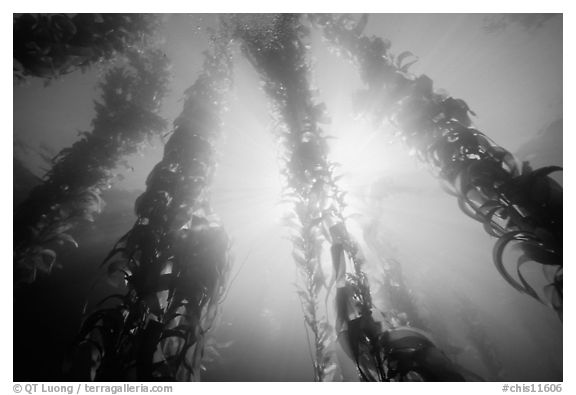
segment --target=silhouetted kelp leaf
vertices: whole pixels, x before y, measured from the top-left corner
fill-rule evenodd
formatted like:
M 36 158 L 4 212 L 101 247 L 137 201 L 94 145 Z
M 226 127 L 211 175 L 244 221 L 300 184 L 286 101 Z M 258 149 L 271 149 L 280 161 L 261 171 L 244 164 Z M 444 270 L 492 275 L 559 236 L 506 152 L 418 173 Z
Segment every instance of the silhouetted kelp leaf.
M 523 240 L 515 247 L 523 252 L 525 257 L 520 259 L 525 259 L 532 260 L 541 264 L 554 266 L 558 265 L 558 261 L 561 260 L 561 256 L 555 251 L 547 249 L 545 245 L 537 240 L 533 240 L 527 239 L 528 240 Z
M 483 216 L 476 211 L 474 206 L 472 205 L 471 204 L 469 200 L 459 196 L 458 200 L 458 204 L 461 210 L 467 215 L 473 219 L 480 221 L 484 220 L 483 219 Z
M 522 272 L 522 265 L 533 260 L 527 255 L 522 255 L 517 259 L 516 268 L 516 273 L 519 280 L 524 290 L 524 292 L 528 294 L 537 300 L 541 300 L 538 294 L 530 284 L 526 280 Z
M 516 239 L 516 237 L 520 236 L 524 234 L 524 232 L 518 231 L 516 232 L 510 232 L 501 237 L 496 243 L 494 247 L 493 254 L 493 260 L 497 269 L 503 278 L 511 285 L 520 292 L 524 292 L 524 288 L 514 279 L 509 275 L 504 265 L 503 260 L 503 254 L 506 247 L 510 242 Z
M 519 291 L 525 293 L 546 304 L 546 302 L 542 300 L 538 294 L 527 282 L 520 271 L 523 264 L 529 261 L 535 261 L 545 265 L 558 265 L 557 261 L 562 259 L 555 253 L 546 249 L 543 244 L 536 239 L 535 236 L 523 231 L 515 231 L 506 234 L 500 238 L 494 247 L 494 261 L 499 272 L 506 280 L 510 284 Z M 518 241 L 520 244 L 518 248 L 522 249 L 525 253 L 518 260 L 516 265 L 519 282 L 510 276 L 504 266 L 502 261 L 505 248 L 511 241 Z

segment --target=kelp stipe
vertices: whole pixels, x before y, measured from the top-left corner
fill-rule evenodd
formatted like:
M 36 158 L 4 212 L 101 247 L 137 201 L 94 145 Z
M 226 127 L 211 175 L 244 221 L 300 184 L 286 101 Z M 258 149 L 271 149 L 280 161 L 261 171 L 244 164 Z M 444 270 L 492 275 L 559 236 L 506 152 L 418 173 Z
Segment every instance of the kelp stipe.
M 549 174 L 562 168 L 550 167 L 533 170 L 526 163 L 520 169 L 511 153 L 498 145 L 472 126 L 470 115 L 475 115 L 464 101 L 434 92 L 432 80 L 425 75 L 415 76 L 408 71 L 415 55 L 409 52 L 404 52 L 395 57 L 389 52 L 390 42 L 374 36 L 368 37 L 362 34 L 369 17 L 364 13 L 357 22 L 349 14 L 339 17 L 323 14 L 309 16 L 313 23 L 320 27 L 328 41 L 357 65 L 366 88 L 358 96 L 359 107 L 370 115 L 378 126 L 387 121 L 393 125 L 406 144 L 427 164 L 441 181 L 446 191 L 456 197 L 460 208 L 467 215 L 483 224 L 486 232 L 498 239 L 493 251 L 495 267 L 507 282 L 516 289 L 553 308 L 561 319 L 563 289 L 562 188 Z M 548 284 L 540 293 L 522 276 L 522 265 L 530 261 L 541 264 Z M 515 276 L 510 273 L 503 260 L 504 251 L 513 244 L 524 253 L 517 259 Z
M 212 52 L 207 52 L 202 73 L 187 91 L 182 113 L 174 122 L 173 132 L 165 146 L 163 159 L 154 167 L 146 182 L 146 190 L 136 201 L 135 208 L 138 218 L 133 228 L 120 239 L 103 263 L 109 277 L 118 279 L 125 284 L 125 292 L 111 297 L 111 307 L 102 307 L 88 315 L 82 326 L 72 362 L 71 376 L 84 380 L 199 381 L 204 353 L 210 330 L 218 314 L 220 302 L 224 296 L 230 269 L 228 236 L 209 206 L 207 192 L 215 167 L 215 145 L 220 133 L 220 115 L 224 108 L 224 100 L 230 85 L 231 62 L 228 49 L 229 41 L 226 35 L 214 36 Z
M 151 41 L 160 22 L 158 15 L 148 14 L 90 14 L 81 13 L 70 16 L 65 14 L 25 14 L 17 16 L 14 20 L 13 54 L 17 67 L 14 71 L 15 78 L 20 81 L 30 76 L 48 79 L 54 79 L 77 70 L 83 70 L 97 63 L 112 59 L 118 54 L 141 50 Z
M 321 265 L 322 245 L 325 239 L 321 223 L 323 211 L 335 199 L 342 198 L 334 181 L 333 166 L 327 159 L 327 146 L 326 137 L 319 125 L 324 105 L 315 103 L 307 80 L 309 71 L 306 58 L 307 54 L 303 40 L 306 35 L 305 27 L 299 23 L 299 15 L 272 15 L 268 25 L 259 27 L 250 23 L 249 16 L 234 16 L 229 20 L 236 30 L 236 36 L 241 40 L 243 52 L 258 72 L 264 82 L 264 89 L 271 100 L 278 125 L 277 136 L 284 150 L 281 157 L 282 170 L 287 185 L 283 192 L 284 198 L 292 204 L 292 211 L 287 219 L 292 230 L 293 256 L 300 278 L 297 291 L 301 302 L 307 329 L 312 332 L 314 381 L 331 381 L 339 376 L 335 358 L 333 329 L 322 311 L 320 294 L 327 281 Z
M 32 190 L 29 196 L 16 210 L 14 216 L 14 284 L 29 283 L 34 281 L 39 270 L 48 273 L 57 262 L 56 252 L 62 242 L 77 246 L 76 241 L 69 233 L 79 221 L 93 221 L 95 216 L 102 210 L 103 204 L 100 194 L 114 183 L 116 169 L 128 155 L 136 153 L 145 142 L 165 130 L 166 122 L 159 114 L 160 107 L 168 88 L 169 74 L 169 62 L 161 50 L 148 49 L 144 51 L 128 52 L 126 66 L 117 66 L 106 72 L 100 85 L 101 99 L 95 102 L 95 117 L 92 121 L 92 131 L 81 133 L 81 138 L 71 146 L 60 151 L 53 161 L 53 167 L 46 175 L 43 183 Z

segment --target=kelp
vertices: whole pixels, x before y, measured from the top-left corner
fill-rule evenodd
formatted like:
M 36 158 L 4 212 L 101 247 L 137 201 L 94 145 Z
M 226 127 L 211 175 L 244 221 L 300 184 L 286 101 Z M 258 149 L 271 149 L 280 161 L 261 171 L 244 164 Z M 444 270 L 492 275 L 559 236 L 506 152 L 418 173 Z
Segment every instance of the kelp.
M 343 204 L 341 192 L 335 184 L 334 165 L 327 160 L 327 138 L 320 126 L 324 117 L 324 105 L 315 101 L 308 82 L 309 70 L 306 57 L 307 51 L 304 41 L 307 33 L 298 15 L 274 15 L 267 26 L 254 26 L 249 20 L 251 16 L 232 16 L 229 21 L 235 27 L 236 35 L 241 41 L 243 52 L 261 76 L 264 90 L 270 98 L 277 123 L 277 137 L 284 150 L 281 155 L 282 173 L 286 181 L 286 186 L 283 192 L 285 201 L 292 203 L 292 211 L 286 221 L 292 230 L 293 256 L 300 278 L 297 290 L 302 306 L 307 330 L 312 331 L 314 376 L 315 381 L 333 381 L 338 375 L 335 359 L 333 330 L 321 308 L 319 295 L 328 283 L 321 264 L 322 245 L 325 240 L 325 230 L 322 225 L 326 210 Z
M 465 214 L 482 223 L 488 234 L 500 238 L 494 248 L 494 263 L 505 280 L 518 290 L 553 308 L 561 318 L 563 269 L 562 258 L 562 188 L 549 174 L 562 168 L 550 167 L 533 170 L 526 162 L 520 167 L 511 153 L 498 145 L 473 126 L 470 116 L 475 115 L 464 100 L 434 92 L 432 79 L 425 75 L 416 76 L 408 71 L 410 63 L 405 61 L 413 54 L 405 52 L 395 57 L 390 52 L 390 42 L 381 38 L 361 34 L 368 20 L 364 14 L 357 23 L 350 15 L 311 15 L 310 19 L 322 29 L 325 37 L 338 51 L 357 65 L 366 88 L 357 95 L 359 109 L 369 114 L 378 127 L 387 122 L 395 127 L 396 132 L 420 160 L 428 164 L 433 172 L 442 182 L 443 188 L 458 199 L 458 205 Z M 537 292 L 523 277 L 521 267 L 527 260 L 541 265 L 550 282 L 542 292 Z M 510 274 L 503 261 L 504 251 L 513 241 L 524 253 L 516 263 L 517 275 Z
M 150 173 L 146 182 L 146 191 L 134 202 L 138 219 L 132 229 L 118 241 L 102 264 L 111 283 L 118 282 L 124 292 L 110 298 L 111 303 L 106 302 L 86 317 L 81 327 L 72 361 L 71 376 L 83 380 L 199 381 L 206 347 L 212 347 L 208 335 L 218 315 L 220 304 L 225 294 L 230 268 L 228 236 L 209 206 L 207 192 L 215 167 L 215 145 L 221 130 L 220 116 L 224 107 L 224 100 L 230 84 L 231 63 L 226 35 L 213 36 L 213 49 L 205 53 L 203 69 L 195 83 L 186 91 L 182 112 L 174 122 L 172 133 L 165 146 L 163 158 Z
M 372 317 L 372 302 L 368 279 L 362 268 L 365 263 L 358 244 L 352 240 L 346 228 L 344 192 L 337 185 L 336 164 L 329 161 L 327 139 L 320 125 L 326 117 L 324 104 L 316 102 L 308 83 L 309 67 L 306 60 L 307 51 L 305 39 L 308 34 L 298 15 L 283 15 L 275 16 L 269 29 L 252 29 L 239 18 L 235 19 L 237 36 L 242 39 L 244 52 L 261 76 L 264 89 L 272 101 L 276 117 L 279 121 L 278 134 L 284 150 L 282 172 L 286 179 L 285 199 L 293 204 L 293 210 L 287 221 L 292 229 L 293 256 L 304 284 L 298 289 L 307 325 L 314 335 L 314 378 L 318 381 L 333 379 L 327 373 L 335 369 L 329 349 L 336 331 L 336 340 L 356 364 L 360 379 L 367 381 L 409 380 L 418 371 L 422 380 L 444 380 L 467 379 L 431 341 L 419 346 L 414 344 L 404 345 L 410 338 L 416 338 L 415 329 L 407 329 L 401 334 L 397 328 L 384 329 Z M 328 295 L 334 285 L 336 316 L 334 330 L 324 316 L 319 317 L 319 293 L 324 288 Z M 321 265 L 322 244 L 329 243 L 332 262 L 332 280 L 328 282 Z
M 61 243 L 78 246 L 76 242 L 68 232 L 80 221 L 93 221 L 95 216 L 102 210 L 103 202 L 100 196 L 102 192 L 110 187 L 116 176 L 116 169 L 128 155 L 136 153 L 145 142 L 165 130 L 166 122 L 159 114 L 161 103 L 166 93 L 169 76 L 169 63 L 162 51 L 150 49 L 146 51 L 128 52 L 126 64 L 114 67 L 107 71 L 99 85 L 101 96 L 95 103 L 96 114 L 92 122 L 92 131 L 82 132 L 80 139 L 71 146 L 62 150 L 52 160 L 53 166 L 45 176 L 42 184 L 34 188 L 27 199 L 16 209 L 14 217 L 14 252 L 15 282 L 34 282 L 38 270 L 49 273 L 56 262 L 56 250 Z
M 82 14 L 19 14 L 14 20 L 13 56 L 16 63 L 14 73 L 18 81 L 30 76 L 53 79 L 80 69 L 84 70 L 97 63 L 112 59 L 115 55 L 144 48 L 151 40 L 159 23 L 159 16 L 151 14 Z
M 373 316 L 373 308 L 368 280 L 362 269 L 364 262 L 357 245 L 350 236 L 343 222 L 338 222 L 331 226 L 333 269 L 336 274 L 336 305 L 337 317 L 335 326 L 339 343 L 350 358 L 355 362 L 360 379 L 366 381 L 482 381 L 480 377 L 451 361 L 426 333 L 413 327 L 400 326 L 392 320 L 378 322 Z

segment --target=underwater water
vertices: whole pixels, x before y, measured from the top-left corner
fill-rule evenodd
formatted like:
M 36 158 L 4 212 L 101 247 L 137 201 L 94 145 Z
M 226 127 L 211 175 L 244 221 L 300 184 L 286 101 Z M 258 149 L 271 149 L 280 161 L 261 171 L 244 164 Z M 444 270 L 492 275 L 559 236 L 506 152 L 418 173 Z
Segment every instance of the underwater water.
M 561 381 L 563 377 L 563 326 L 553 310 L 514 290 L 499 274 L 492 263 L 493 236 L 459 210 L 455 199 L 442 190 L 438 182 L 391 131 L 376 129 L 368 120 L 354 116 L 353 94 L 363 86 L 357 68 L 331 51 L 318 30 L 311 29 L 312 83 L 332 120 L 325 128 L 331 138 L 329 158 L 341 164 L 341 187 L 348 192 L 349 228 L 364 250 L 376 308 L 386 309 L 377 284 L 382 259 L 393 259 L 401 265 L 404 283 L 410 288 L 418 314 L 427 324 L 427 330 L 452 360 L 489 381 Z M 223 135 L 217 147 L 217 167 L 209 193 L 210 202 L 232 240 L 233 278 L 213 334 L 220 354 L 206 363 L 203 381 L 313 381 L 313 371 L 305 324 L 295 285 L 299 281 L 283 219 L 288 206 L 281 202 L 282 180 L 269 103 L 256 71 L 237 48 L 233 56 L 233 84 L 223 121 Z M 389 39 L 396 54 L 409 49 L 418 59 L 410 71 L 430 76 L 436 86 L 466 101 L 475 114 L 473 125 L 524 162 L 529 160 L 533 168 L 562 164 L 562 15 L 534 20 L 477 14 L 371 14 L 364 33 Z M 163 142 L 156 138 L 139 153 L 128 158 L 129 169 L 122 169 L 123 178 L 102 195 L 106 207 L 93 223 L 84 223 L 72 233 L 79 245 L 57 256 L 63 267 L 14 292 L 14 381 L 62 381 L 61 364 L 79 328 L 84 300 L 103 297 L 91 288 L 100 264 L 115 243 L 135 222 L 134 203 L 145 187 L 145 179 L 162 156 Z M 78 131 L 90 129 L 100 69 L 66 75 L 46 86 L 37 77 L 14 87 L 14 157 L 14 203 L 16 207 L 50 167 L 42 157 L 51 157 L 78 140 Z M 172 63 L 170 91 L 162 107 L 162 116 L 171 122 L 181 113 L 183 92 L 195 81 L 202 67 L 202 53 L 208 46 L 206 27 L 216 25 L 216 15 L 167 15 L 160 29 L 160 46 Z M 343 381 L 358 381 L 353 362 L 341 351 L 337 351 Z

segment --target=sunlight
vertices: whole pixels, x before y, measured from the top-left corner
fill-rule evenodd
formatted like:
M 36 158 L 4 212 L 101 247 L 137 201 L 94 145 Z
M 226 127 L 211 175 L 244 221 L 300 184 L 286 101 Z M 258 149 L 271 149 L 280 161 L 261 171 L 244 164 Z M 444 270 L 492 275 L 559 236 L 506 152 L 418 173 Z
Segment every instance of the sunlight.
M 261 90 L 258 76 L 241 56 L 236 61 L 236 81 L 230 96 L 228 106 L 229 110 L 224 117 L 225 136 L 222 140 L 219 151 L 219 162 L 212 190 L 212 201 L 219 214 L 224 219 L 228 217 L 233 222 L 239 221 L 238 226 L 246 230 L 246 227 L 261 232 L 273 226 L 278 226 L 286 208 L 281 202 L 282 182 L 278 163 L 275 140 L 272 132 L 267 100 Z
M 339 119 L 333 125 L 332 133 L 336 138 L 330 140 L 330 159 L 340 164 L 336 171 L 343 177 L 339 180 L 339 186 L 348 193 L 346 200 L 348 205 L 347 214 L 351 214 L 363 211 L 363 207 L 367 204 L 372 196 L 372 189 L 379 180 L 387 176 L 400 176 L 406 166 L 414 166 L 413 161 L 408 156 L 399 141 L 395 141 L 390 131 L 382 129 L 377 130 L 367 122 L 361 119 L 355 119 L 350 112 L 338 111 Z

